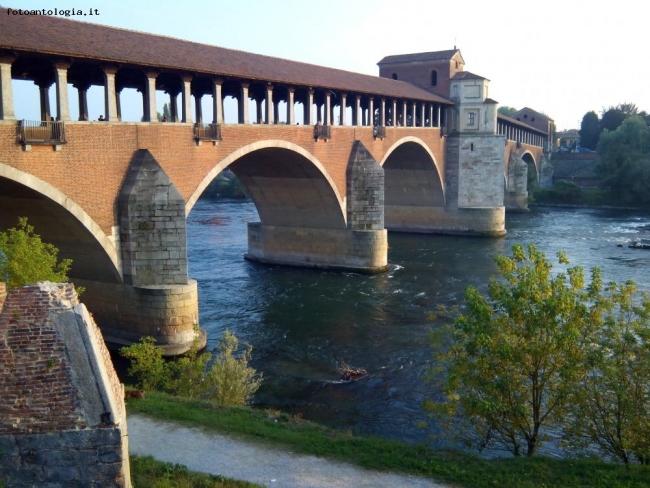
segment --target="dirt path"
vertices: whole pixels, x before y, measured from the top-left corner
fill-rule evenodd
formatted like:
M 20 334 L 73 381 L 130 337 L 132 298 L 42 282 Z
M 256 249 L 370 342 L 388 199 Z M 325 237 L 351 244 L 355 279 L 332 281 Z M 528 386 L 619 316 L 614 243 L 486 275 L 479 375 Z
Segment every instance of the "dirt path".
M 312 456 L 296 454 L 267 445 L 254 443 L 220 435 L 204 433 L 198 429 L 184 427 L 154 420 L 138 415 L 129 415 L 128 420 L 129 442 L 130 453 L 143 456 L 150 455 L 159 460 L 187 466 L 190 470 L 222 475 L 231 478 L 249 481 L 274 488 L 446 488 L 428 479 L 367 470 L 345 463 L 335 462 Z

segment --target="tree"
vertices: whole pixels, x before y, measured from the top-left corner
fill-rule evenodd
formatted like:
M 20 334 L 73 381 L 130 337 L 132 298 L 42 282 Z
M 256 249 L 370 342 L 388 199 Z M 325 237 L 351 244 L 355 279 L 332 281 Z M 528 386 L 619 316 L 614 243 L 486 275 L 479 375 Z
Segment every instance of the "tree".
M 448 337 L 451 343 L 447 351 L 438 355 L 438 372 L 446 374 L 443 385 L 444 399 L 427 405 L 440 419 L 457 414 L 471 422 L 470 443 L 481 448 L 492 446 L 505 449 L 516 455 L 533 455 L 545 437 L 546 428 L 557 426 L 568 413 L 570 395 L 585 374 L 587 353 L 592 342 L 593 326 L 590 321 L 582 267 L 571 267 L 562 273 L 551 275 L 552 265 L 532 243 L 526 251 L 522 245 L 512 246 L 512 258 L 501 256 L 495 258 L 502 280 L 490 279 L 487 297 L 482 296 L 476 288 L 468 287 L 465 294 L 466 309 L 445 332 L 436 335 L 437 345 Z M 558 256 L 560 264 L 569 264 L 566 256 L 560 252 Z
M 575 448 L 587 448 L 595 446 L 602 454 L 627 464 L 634 459 L 644 464 L 650 464 L 650 298 L 647 293 L 638 297 L 636 285 L 631 281 L 621 285 L 610 283 L 603 289 L 599 271 L 592 282 L 592 319 L 599 324 L 599 330 L 588 356 L 588 371 L 573 393 L 572 403 L 574 407 L 570 416 L 565 417 L 565 436 L 569 445 Z
M 68 282 L 67 273 L 72 263 L 69 259 L 58 260 L 58 250 L 54 245 L 42 242 L 40 236 L 34 233 L 34 227 L 29 225 L 27 217 L 19 217 L 17 227 L 9 229 L 5 232 L 0 233 L 0 281 L 5 281 L 9 290 L 27 284 L 31 284 L 39 281 Z
M 601 132 L 605 130 L 614 131 L 622 124 L 625 119 L 637 115 L 638 110 L 635 104 L 627 103 L 617 105 L 616 107 L 610 106 L 607 110 L 603 109 L 600 121 L 600 130 Z
M 592 150 L 596 150 L 600 133 L 600 123 L 597 115 L 593 110 L 584 115 L 581 123 L 581 127 L 579 132 L 580 136 L 580 146 Z
M 650 130 L 641 116 L 633 116 L 626 119 L 617 130 L 602 132 L 597 149 L 600 159 L 597 170 L 603 179 L 603 185 L 608 188 L 616 198 L 626 203 L 646 205 L 650 204 L 650 194 L 647 190 L 650 186 Z
M 499 114 L 510 117 L 511 116 L 518 111 L 516 108 L 507 106 L 502 106 L 497 109 Z

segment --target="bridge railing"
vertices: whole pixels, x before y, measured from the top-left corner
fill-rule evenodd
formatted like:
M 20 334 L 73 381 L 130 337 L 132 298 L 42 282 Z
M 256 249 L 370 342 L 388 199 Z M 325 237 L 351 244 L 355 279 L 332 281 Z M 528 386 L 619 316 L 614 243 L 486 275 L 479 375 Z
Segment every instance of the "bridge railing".
M 222 141 L 221 124 L 203 124 L 196 123 L 194 126 L 194 139 L 198 141 Z
M 24 144 L 61 144 L 66 143 L 65 132 L 65 126 L 63 121 L 36 121 L 20 120 L 17 124 L 17 142 Z
M 316 141 L 320 139 L 322 139 L 326 140 L 331 139 L 331 126 L 327 125 L 318 125 L 318 124 L 314 126 L 314 138 Z

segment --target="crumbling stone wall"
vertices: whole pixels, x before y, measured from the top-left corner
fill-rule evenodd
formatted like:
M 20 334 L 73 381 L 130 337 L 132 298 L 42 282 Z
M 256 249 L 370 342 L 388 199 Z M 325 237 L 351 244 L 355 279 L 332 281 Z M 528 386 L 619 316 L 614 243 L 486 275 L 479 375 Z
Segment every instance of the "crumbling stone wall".
M 79 301 L 73 285 L 44 282 L 14 290 L 8 293 L 0 312 L 0 477 L 8 487 L 38 487 L 81 486 L 130 487 L 126 419 L 122 387 L 112 366 L 109 354 L 98 328 L 84 306 Z

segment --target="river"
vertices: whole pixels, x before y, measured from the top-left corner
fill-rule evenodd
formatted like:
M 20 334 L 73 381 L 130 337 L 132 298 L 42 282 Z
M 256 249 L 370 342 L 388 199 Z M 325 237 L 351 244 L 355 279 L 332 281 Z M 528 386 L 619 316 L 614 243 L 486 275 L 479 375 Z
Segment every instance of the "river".
M 534 243 L 552 259 L 558 250 L 566 251 L 572 264 L 602 268 L 604 281 L 635 280 L 641 288 L 650 292 L 650 251 L 628 249 L 627 242 L 636 237 L 650 238 L 650 214 L 639 211 L 599 209 L 534 208 L 530 213 L 507 215 L 507 237 L 496 239 L 389 233 L 389 272 L 372 276 L 255 264 L 242 259 L 247 247 L 246 223 L 259 221 L 254 204 L 247 202 L 199 199 L 188 219 L 189 274 L 199 282 L 200 325 L 207 331 L 210 349 L 214 346 L 226 328 L 254 347 L 252 365 L 265 376 L 255 400 L 257 405 L 282 409 L 337 428 L 408 441 L 425 441 L 431 432 L 417 425 L 428 418 L 421 407 L 422 401 L 436 390 L 423 381 L 433 357 L 427 334 L 436 326 L 428 314 L 439 305 L 461 304 L 465 287 L 471 284 L 485 291 L 488 278 L 496 273 L 495 255 L 509 252 L 512 243 Z M 366 369 L 369 375 L 357 382 L 340 382 L 336 365 L 345 364 Z

